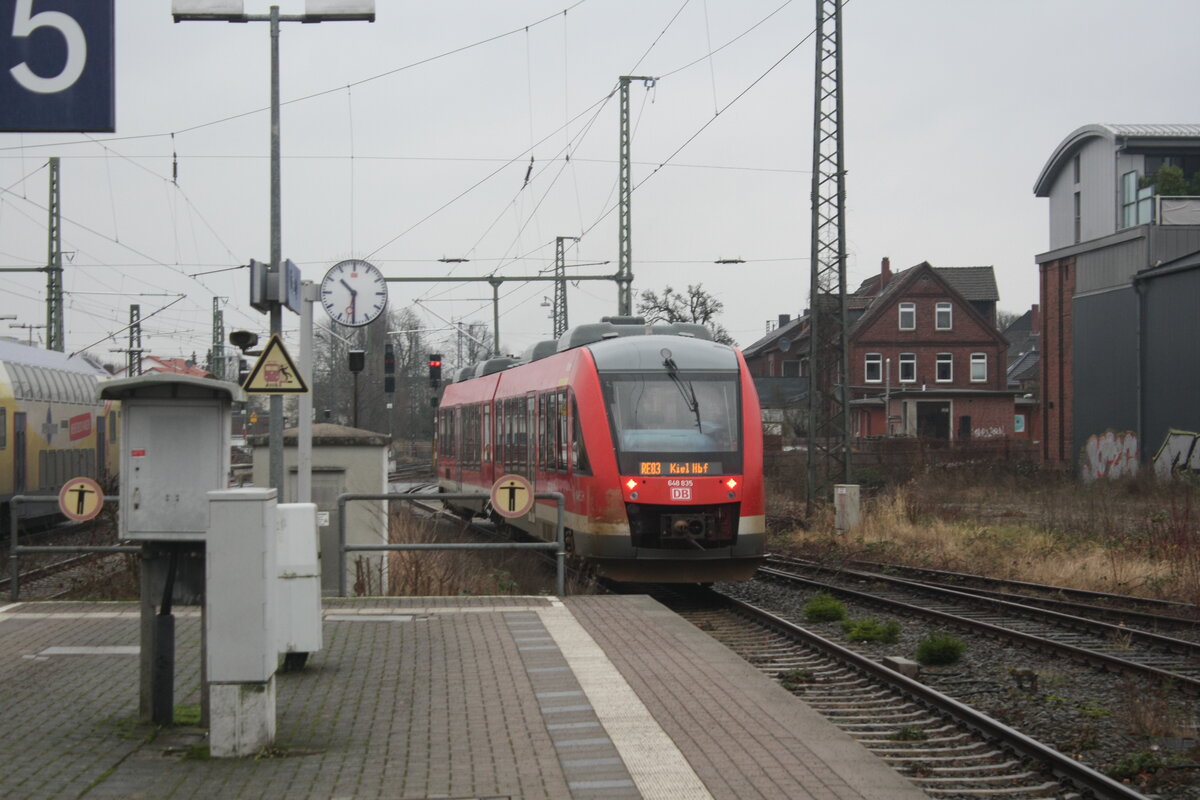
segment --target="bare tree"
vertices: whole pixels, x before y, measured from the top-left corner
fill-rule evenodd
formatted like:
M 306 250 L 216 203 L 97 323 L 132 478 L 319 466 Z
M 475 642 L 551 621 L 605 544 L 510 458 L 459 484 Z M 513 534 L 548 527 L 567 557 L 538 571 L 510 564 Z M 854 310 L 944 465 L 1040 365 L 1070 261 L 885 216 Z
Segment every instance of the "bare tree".
M 996 329 L 1002 332 L 1023 316 L 1024 312 L 1016 312 L 1001 310 L 996 311 Z
M 702 284 L 688 286 L 686 295 L 676 292 L 669 284 L 663 291 L 661 296 L 649 289 L 641 293 L 638 305 L 638 313 L 645 316 L 649 323 L 664 322 L 668 323 L 685 322 L 702 324 L 711 330 L 716 341 L 731 345 L 737 345 L 725 328 L 714 320 L 723 310 L 723 303 L 702 289 Z

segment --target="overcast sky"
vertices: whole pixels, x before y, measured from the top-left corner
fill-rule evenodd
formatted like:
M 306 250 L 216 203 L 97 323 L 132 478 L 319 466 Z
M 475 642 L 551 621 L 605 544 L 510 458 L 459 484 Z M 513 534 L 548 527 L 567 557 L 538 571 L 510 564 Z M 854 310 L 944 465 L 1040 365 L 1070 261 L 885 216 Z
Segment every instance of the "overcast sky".
M 634 291 L 700 284 L 726 304 L 720 320 L 743 347 L 763 336 L 768 322 L 808 307 L 814 0 L 435 0 L 377 0 L 377 21 L 282 25 L 283 253 L 316 282 L 334 262 L 353 257 L 373 261 L 386 276 L 529 275 L 553 269 L 555 236 L 581 237 L 566 253 L 573 274 L 612 274 L 617 263 L 618 76 L 658 76 L 654 88 L 631 87 Z M 1033 197 L 1032 185 L 1057 143 L 1085 123 L 1195 123 L 1190 61 L 1199 11 L 1193 0 L 1132 3 L 1113 0 L 851 0 L 842 11 L 850 290 L 889 257 L 895 271 L 927 260 L 936 267 L 994 265 L 1002 309 L 1021 313 L 1038 300 L 1035 254 L 1047 250 L 1047 201 Z M 269 257 L 269 37 L 266 23 L 172 22 L 168 0 L 119 0 L 116 10 L 116 134 L 0 134 L 0 267 L 44 265 L 46 257 L 47 158 L 61 158 L 67 347 L 117 361 L 131 304 L 140 302 L 145 350 L 160 356 L 204 354 L 210 344 L 213 297 L 222 298 L 227 327 L 266 331 L 268 319 L 248 307 L 248 272 L 230 267 Z M 391 305 L 418 307 L 431 329 L 453 320 L 492 322 L 491 288 L 487 283 L 390 284 Z M 514 353 L 550 335 L 552 284 L 508 282 L 501 287 L 501 349 Z M 18 314 L 17 324 L 44 324 L 45 274 L 3 273 L 0 314 Z M 572 325 L 616 313 L 616 284 L 596 281 L 570 285 L 567 304 Z M 44 330 L 0 329 L 0 333 L 39 340 Z M 284 0 L 283 13 L 301 13 L 303 2 Z M 264 13 L 269 3 L 247 0 L 247 12 Z M 284 312 L 293 343 L 298 316 Z

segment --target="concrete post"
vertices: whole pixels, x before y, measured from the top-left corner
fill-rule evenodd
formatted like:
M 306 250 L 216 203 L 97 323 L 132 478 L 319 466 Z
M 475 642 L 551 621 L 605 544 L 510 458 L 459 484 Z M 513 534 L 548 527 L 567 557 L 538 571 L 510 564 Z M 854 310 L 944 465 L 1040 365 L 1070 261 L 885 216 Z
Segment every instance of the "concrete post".
M 860 485 L 838 484 L 834 486 L 835 508 L 835 527 L 838 532 L 843 533 L 850 531 L 859 524 L 861 516 L 860 495 Z

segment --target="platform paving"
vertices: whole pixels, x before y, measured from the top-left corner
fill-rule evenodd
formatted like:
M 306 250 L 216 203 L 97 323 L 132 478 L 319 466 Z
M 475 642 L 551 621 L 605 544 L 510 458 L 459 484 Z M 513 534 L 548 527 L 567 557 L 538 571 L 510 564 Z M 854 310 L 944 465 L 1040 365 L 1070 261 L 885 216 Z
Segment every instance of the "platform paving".
M 304 671 L 277 675 L 277 733 L 274 747 L 250 759 L 207 759 L 203 729 L 181 725 L 162 729 L 138 721 L 138 606 L 119 603 L 37 603 L 0 606 L 0 798 L 263 798 L 364 800 L 446 798 L 745 800 L 749 798 L 905 800 L 923 793 L 726 648 L 647 597 L 586 597 L 559 599 L 543 597 L 325 599 L 323 650 L 312 655 Z M 177 608 L 177 706 L 199 706 L 199 611 Z

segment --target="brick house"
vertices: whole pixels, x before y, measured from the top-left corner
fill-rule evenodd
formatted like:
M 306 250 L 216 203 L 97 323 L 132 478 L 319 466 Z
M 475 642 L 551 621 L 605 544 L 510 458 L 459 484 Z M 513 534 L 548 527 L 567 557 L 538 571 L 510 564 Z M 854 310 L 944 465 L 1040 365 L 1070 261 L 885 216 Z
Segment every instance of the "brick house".
M 1007 355 L 1007 388 L 1020 391 L 1016 399 L 1014 423 L 1014 437 L 1041 443 L 1040 387 L 1041 373 L 1041 330 L 1040 307 L 1035 303 L 1030 310 L 1004 328 L 1003 333 L 1009 344 Z
M 847 299 L 851 433 L 853 437 L 912 436 L 954 441 L 1014 435 L 1014 398 L 1018 391 L 1007 388 L 1007 340 L 995 327 L 997 295 L 993 267 L 935 268 L 925 262 L 893 275 L 886 257 L 879 274 L 867 280 Z M 807 377 L 808 317 L 805 313 L 795 320 L 781 318 L 778 328 L 743 350 L 752 375 L 760 379 L 760 397 L 770 397 L 770 378 Z

